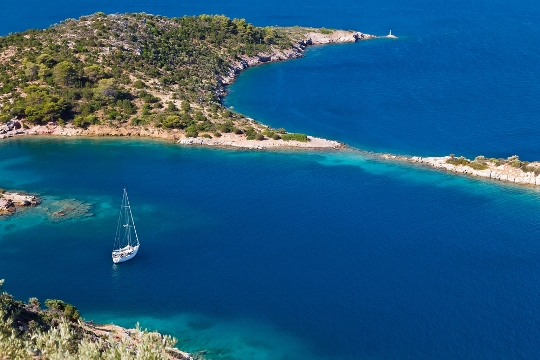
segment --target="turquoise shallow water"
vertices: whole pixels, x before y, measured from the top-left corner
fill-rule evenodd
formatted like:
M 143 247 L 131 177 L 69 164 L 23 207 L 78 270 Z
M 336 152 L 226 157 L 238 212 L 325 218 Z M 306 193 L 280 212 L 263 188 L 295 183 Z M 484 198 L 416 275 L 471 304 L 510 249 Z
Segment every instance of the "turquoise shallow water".
M 93 218 L 51 223 L 38 208 L 0 222 L 0 277 L 6 278 L 6 289 L 20 298 L 60 298 L 77 305 L 87 319 L 133 326 L 136 321 L 179 337 L 179 346 L 189 351 L 207 349 L 215 359 L 444 359 L 538 358 L 540 352 L 539 275 L 539 190 L 446 175 L 431 170 L 375 161 L 355 152 L 251 152 L 188 148 L 155 141 L 27 138 L 0 142 L 0 185 L 39 193 L 44 199 L 43 209 L 59 199 L 73 198 L 93 204 Z M 391 28 L 401 39 L 312 48 L 304 59 L 250 69 L 233 85 L 225 104 L 273 126 L 334 138 L 365 149 L 424 155 L 455 154 L 497 156 L 521 155 L 525 159 L 540 159 L 537 146 L 538 90 L 538 6 L 529 1 L 426 2 L 316 2 L 310 1 L 169 3 L 82 1 L 75 4 L 52 0 L 47 5 L 30 0 L 0 4 L 0 10 L 9 15 L 0 25 L 0 33 L 45 25 L 95 11 L 144 11 L 169 15 L 219 13 L 246 18 L 258 25 L 309 25 L 353 29 L 383 35 Z M 128 188 L 142 245 L 136 258 L 115 268 L 109 259 L 123 187 Z

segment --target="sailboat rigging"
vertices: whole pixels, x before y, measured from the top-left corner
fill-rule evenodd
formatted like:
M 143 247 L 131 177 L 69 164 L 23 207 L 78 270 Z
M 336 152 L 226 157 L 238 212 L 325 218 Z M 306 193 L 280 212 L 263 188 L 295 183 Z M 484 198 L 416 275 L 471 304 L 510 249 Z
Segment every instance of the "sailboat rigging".
M 114 247 L 112 253 L 112 259 L 115 264 L 126 261 L 132 258 L 136 255 L 140 245 L 134 222 L 126 189 L 124 189 L 123 197 L 117 228 Z

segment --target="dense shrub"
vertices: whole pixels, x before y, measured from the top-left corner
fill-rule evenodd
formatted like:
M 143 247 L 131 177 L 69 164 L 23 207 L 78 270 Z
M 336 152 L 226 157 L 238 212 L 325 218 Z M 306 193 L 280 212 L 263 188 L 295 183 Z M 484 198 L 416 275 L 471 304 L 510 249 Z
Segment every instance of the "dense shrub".
M 63 113 L 67 110 L 69 106 L 67 101 L 55 94 L 51 94 L 47 88 L 34 85 L 32 85 L 25 88 L 27 96 L 16 102 L 12 108 L 12 114 L 26 118 L 28 122 L 37 124 L 49 121 L 53 121 L 61 117 Z
M 198 135 L 198 131 L 197 131 L 195 126 L 191 125 L 185 129 L 186 133 L 186 137 L 191 137 L 196 138 Z

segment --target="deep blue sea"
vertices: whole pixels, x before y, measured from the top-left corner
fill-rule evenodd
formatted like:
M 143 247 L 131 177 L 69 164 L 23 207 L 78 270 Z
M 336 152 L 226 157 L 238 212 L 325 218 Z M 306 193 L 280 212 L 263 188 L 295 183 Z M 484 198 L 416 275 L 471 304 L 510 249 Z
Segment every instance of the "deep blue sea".
M 150 140 L 24 138 L 0 141 L 0 187 L 40 193 L 44 200 L 42 206 L 0 221 L 0 278 L 6 278 L 5 289 L 19 298 L 59 298 L 76 305 L 86 319 L 156 329 L 179 338 L 178 346 L 187 351 L 207 350 L 211 359 L 540 359 L 540 190 L 454 176 L 418 167 L 379 162 L 360 152 L 239 151 L 191 148 Z M 516 154 L 527 160 L 540 159 L 540 83 L 537 78 L 540 67 L 540 7 L 535 1 L 365 1 L 192 1 L 126 1 L 82 0 L 77 2 L 27 0 L 1 3 L 0 34 L 47 26 L 65 19 L 95 12 L 144 12 L 172 16 L 213 13 L 245 18 L 256 25 L 300 25 L 352 29 L 383 36 L 391 29 L 399 38 L 311 48 L 303 59 L 251 68 L 237 79 L 224 103 L 268 125 L 339 140 L 361 149 L 418 155 L 462 154 L 468 156 L 505 157 Z M 110 258 L 123 187 L 127 187 L 141 243 L 139 254 L 132 260 L 114 267 Z M 67 197 L 93 204 L 91 218 L 56 222 L 48 219 L 42 210 Z

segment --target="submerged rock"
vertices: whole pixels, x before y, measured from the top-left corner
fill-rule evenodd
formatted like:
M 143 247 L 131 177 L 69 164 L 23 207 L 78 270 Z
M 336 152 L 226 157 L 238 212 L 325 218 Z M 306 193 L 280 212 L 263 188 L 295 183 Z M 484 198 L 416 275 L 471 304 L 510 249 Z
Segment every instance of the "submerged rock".
M 66 199 L 64 200 L 57 200 L 51 203 L 45 210 L 49 218 L 53 221 L 61 221 L 84 217 L 89 217 L 93 216 L 92 209 L 92 205 L 75 199 Z

